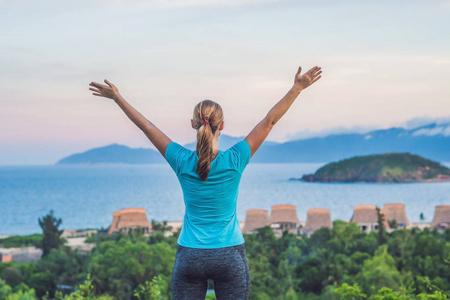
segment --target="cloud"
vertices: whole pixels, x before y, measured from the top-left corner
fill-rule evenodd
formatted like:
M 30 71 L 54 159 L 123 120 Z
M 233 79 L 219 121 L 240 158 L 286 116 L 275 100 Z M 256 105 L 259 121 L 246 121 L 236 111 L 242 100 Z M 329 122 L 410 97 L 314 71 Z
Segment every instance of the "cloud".
M 328 128 L 316 131 L 312 131 L 309 129 L 302 130 L 294 133 L 289 133 L 285 136 L 287 140 L 295 140 L 319 137 L 325 137 L 330 135 L 343 134 L 352 134 L 350 133 L 364 134 L 376 130 L 387 129 L 376 126 L 370 126 L 354 125 L 356 126 L 348 127 L 340 126 Z M 401 127 L 410 130 L 427 125 L 436 123 L 437 127 L 431 128 L 420 129 L 412 133 L 413 136 L 422 135 L 434 135 L 441 134 L 445 136 L 450 136 L 450 117 L 433 118 L 427 117 L 416 117 L 399 126 L 393 125 L 389 127 Z M 364 139 L 371 139 L 372 135 L 367 135 Z
M 429 124 L 436 123 L 437 125 L 441 125 L 450 123 L 450 116 L 448 117 L 435 118 L 425 117 L 417 117 L 410 120 L 399 126 L 409 130 L 424 126 Z
M 317 137 L 323 137 L 331 135 L 344 134 L 357 133 L 361 134 L 369 132 L 375 130 L 380 129 L 373 126 L 368 126 L 354 125 L 356 126 L 349 127 L 339 126 L 325 129 L 317 131 L 312 131 L 308 129 L 303 130 L 295 133 L 289 133 L 285 136 L 287 140 L 296 140 L 312 138 Z
M 440 126 L 432 128 L 425 128 L 417 130 L 412 133 L 412 136 L 416 136 L 423 135 L 430 136 L 439 135 L 450 136 L 450 125 L 448 126 Z

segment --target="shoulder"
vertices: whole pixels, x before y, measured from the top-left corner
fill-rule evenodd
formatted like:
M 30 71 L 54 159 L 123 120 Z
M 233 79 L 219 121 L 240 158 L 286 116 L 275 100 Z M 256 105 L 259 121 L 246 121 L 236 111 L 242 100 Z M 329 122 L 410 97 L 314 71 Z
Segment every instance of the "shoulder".
M 243 140 L 242 140 L 238 142 L 230 148 L 227 150 L 236 151 L 245 151 L 250 150 L 250 147 L 248 143 L 244 138 Z
M 165 151 L 165 155 L 164 156 L 166 160 L 170 165 L 175 172 L 178 173 L 180 169 L 180 167 L 184 158 L 190 154 L 192 155 L 192 151 L 173 141 L 171 142 L 170 142 Z
M 166 148 L 165 153 L 165 157 L 170 156 L 183 154 L 187 153 L 192 152 L 192 151 L 188 149 L 176 142 L 172 141 L 171 141 Z
M 248 163 L 251 157 L 251 150 L 248 142 L 244 139 L 235 144 L 230 148 L 226 150 L 230 158 L 234 164 L 236 168 L 242 171 Z

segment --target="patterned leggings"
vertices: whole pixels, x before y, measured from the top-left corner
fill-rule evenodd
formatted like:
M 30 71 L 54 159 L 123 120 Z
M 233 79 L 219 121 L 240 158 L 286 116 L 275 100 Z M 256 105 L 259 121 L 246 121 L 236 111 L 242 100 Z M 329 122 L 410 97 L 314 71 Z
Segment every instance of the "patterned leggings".
M 207 290 L 207 280 L 211 278 L 214 282 L 215 293 L 217 300 L 231 299 L 236 300 L 247 300 L 249 296 L 250 280 L 250 274 L 244 244 L 222 248 L 206 249 L 192 248 L 179 245 L 178 244 L 175 263 L 172 275 L 171 285 L 173 300 L 204 300 Z

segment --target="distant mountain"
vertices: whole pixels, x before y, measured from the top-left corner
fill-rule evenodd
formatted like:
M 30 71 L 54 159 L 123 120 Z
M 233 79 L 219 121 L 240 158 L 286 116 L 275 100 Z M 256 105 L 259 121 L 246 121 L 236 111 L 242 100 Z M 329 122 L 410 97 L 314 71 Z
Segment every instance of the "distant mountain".
M 159 152 L 153 149 L 139 148 L 131 148 L 127 146 L 114 143 L 103 147 L 94 148 L 85 152 L 71 155 L 60 160 L 55 164 L 134 164 L 148 164 L 163 163 L 166 161 Z M 219 139 L 220 148 L 226 150 L 245 137 L 234 137 L 220 134 Z M 195 150 L 196 144 L 195 142 L 184 145 L 187 149 Z M 277 142 L 265 141 L 262 145 L 277 145 Z
M 338 161 L 349 157 L 394 152 L 415 154 L 433 160 L 441 162 L 450 162 L 450 124 L 438 124 L 434 123 L 413 129 L 395 128 L 373 131 L 363 134 L 356 133 L 350 134 L 336 134 L 318 138 L 312 138 L 290 141 L 283 143 L 265 141 L 252 158 L 251 163 L 285 163 L 326 162 Z M 95 148 L 85 152 L 69 156 L 60 160 L 56 164 L 76 164 L 113 163 L 140 164 L 163 163 L 164 159 L 157 150 L 141 148 L 132 148 L 114 143 L 105 147 Z M 244 138 L 221 135 L 219 139 L 220 149 L 225 150 Z M 195 150 L 195 142 L 184 145 L 188 149 Z
M 450 123 L 438 125 L 434 123 L 413 129 L 393 128 L 382 130 L 377 130 L 362 134 L 337 134 L 319 138 L 311 138 L 286 142 L 281 144 L 263 147 L 258 150 L 252 158 L 252 163 L 273 163 L 318 162 L 329 162 L 341 160 L 349 157 L 390 152 L 407 152 L 419 155 L 429 159 L 441 162 L 450 162 Z
M 164 163 L 165 160 L 159 152 L 151 149 L 141 148 L 132 148 L 115 143 L 110 145 L 89 150 L 85 152 L 71 155 L 60 160 L 56 163 L 57 165 L 62 164 L 141 164 Z
M 358 156 L 325 165 L 317 170 L 314 174 L 305 175 L 301 178 L 305 181 L 316 182 L 369 182 L 386 183 L 409 182 L 449 181 L 450 181 L 450 169 L 433 161 L 408 153 L 385 153 L 381 154 L 364 156 Z

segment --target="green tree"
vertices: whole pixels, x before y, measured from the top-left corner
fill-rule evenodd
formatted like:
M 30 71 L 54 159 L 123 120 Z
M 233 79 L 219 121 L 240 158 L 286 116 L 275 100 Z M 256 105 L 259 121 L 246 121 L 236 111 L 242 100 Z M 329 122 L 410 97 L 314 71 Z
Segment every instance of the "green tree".
M 12 287 L 8 285 L 5 281 L 0 278 L 0 299 L 5 300 L 37 300 L 38 298 L 36 297 L 34 289 L 30 289 L 27 285 L 23 284 L 20 285 L 20 287 L 14 290 Z
M 117 299 L 111 296 L 107 295 L 94 296 L 94 290 L 91 279 L 90 278 L 90 274 L 88 274 L 86 279 L 83 283 L 79 284 L 77 290 L 69 295 L 65 297 L 63 296 L 61 292 L 56 292 L 55 295 L 55 300 L 113 300 Z M 48 293 L 44 298 L 45 299 L 49 298 L 48 297 Z
M 159 275 L 154 277 L 151 281 L 147 281 L 143 284 L 141 284 L 135 289 L 134 294 L 139 300 L 167 300 L 171 297 L 167 294 L 168 288 L 168 280 L 163 275 Z
M 25 278 L 24 277 L 21 272 L 19 268 L 14 266 L 8 266 L 2 273 L 2 277 L 6 282 L 9 285 L 14 287 L 24 281 Z
M 334 252 L 346 254 L 350 254 L 356 250 L 359 240 L 366 236 L 360 229 L 356 223 L 352 222 L 347 223 L 347 222 L 339 220 L 333 221 L 333 227 L 331 230 L 331 237 L 327 244 L 328 248 L 333 250 Z
M 47 294 L 50 294 L 52 298 L 55 294 L 56 290 L 56 276 L 52 273 L 50 271 L 46 270 L 46 271 L 33 274 L 30 278 L 29 281 L 29 285 L 35 290 L 36 296 L 40 298 Z
M 172 226 L 167 225 L 168 221 L 158 222 L 156 220 L 152 219 L 151 222 L 152 226 L 152 230 L 155 231 L 160 231 L 164 234 L 166 231 L 170 231 L 172 230 Z
M 376 294 L 378 289 L 385 287 L 391 288 L 396 290 L 400 287 L 401 281 L 401 276 L 395 265 L 395 261 L 393 257 L 387 253 L 387 249 L 388 245 L 385 244 L 380 246 L 375 253 L 375 257 L 364 261 L 364 264 L 357 276 L 357 280 L 363 291 L 370 295 Z
M 43 231 L 43 235 L 42 244 L 38 246 L 42 247 L 44 257 L 49 254 L 51 249 L 56 248 L 64 244 L 64 240 L 60 237 L 64 230 L 59 230 L 58 228 L 63 221 L 60 219 L 56 219 L 53 215 L 53 210 L 50 210 L 50 213 L 42 218 L 44 219 L 38 218 L 39 224 Z
M 124 237 L 118 241 L 103 241 L 92 253 L 88 271 L 91 275 L 92 281 L 96 295 L 107 293 L 115 296 L 121 299 L 131 299 L 133 292 L 139 285 L 152 280 L 155 276 L 164 275 L 167 280 L 169 280 L 174 265 L 176 250 L 167 243 L 163 242 L 151 245 L 147 243 L 140 241 L 134 243 Z M 169 294 L 171 290 L 167 290 L 164 294 Z
M 397 229 L 398 227 L 398 225 L 396 219 L 391 219 L 393 220 L 388 221 L 389 228 L 392 229 Z
M 360 288 L 357 284 L 351 285 L 351 286 L 346 283 L 343 283 L 340 287 L 335 290 L 335 293 L 340 295 L 340 300 L 360 300 L 367 299 L 367 295 L 361 292 Z
M 377 214 L 378 232 L 378 241 L 379 245 L 382 245 L 388 242 L 388 237 L 386 233 L 385 222 L 385 217 L 383 213 L 381 213 L 381 211 L 379 207 L 376 207 Z

